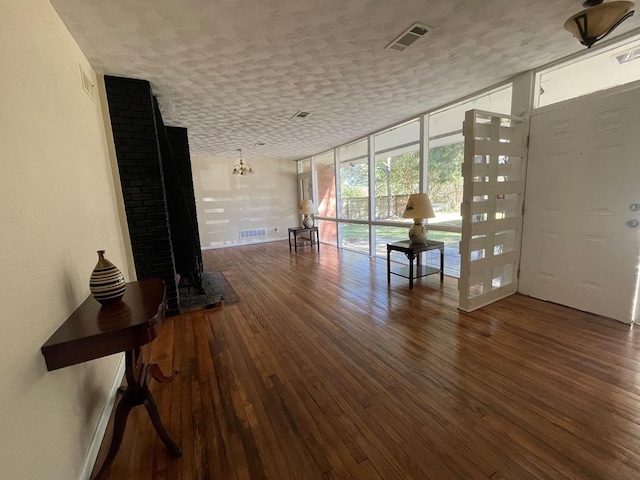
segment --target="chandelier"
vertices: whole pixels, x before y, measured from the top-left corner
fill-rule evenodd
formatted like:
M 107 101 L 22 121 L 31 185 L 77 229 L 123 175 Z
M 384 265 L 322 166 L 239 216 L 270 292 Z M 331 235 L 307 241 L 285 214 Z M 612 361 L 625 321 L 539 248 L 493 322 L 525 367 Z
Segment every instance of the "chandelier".
M 242 149 L 238 149 L 240 155 L 240 159 L 239 163 L 235 165 L 232 174 L 237 175 L 244 175 L 253 174 L 254 172 L 250 165 L 247 164 L 243 162 L 242 155 Z

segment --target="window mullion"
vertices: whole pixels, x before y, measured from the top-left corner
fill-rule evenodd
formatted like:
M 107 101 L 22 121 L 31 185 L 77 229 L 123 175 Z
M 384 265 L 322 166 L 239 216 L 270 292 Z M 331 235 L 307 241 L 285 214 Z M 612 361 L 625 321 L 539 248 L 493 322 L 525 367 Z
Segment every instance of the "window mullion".
M 375 256 L 375 226 L 372 225 L 372 222 L 375 218 L 375 194 L 376 196 L 375 187 L 375 144 L 374 135 L 369 135 L 368 140 L 369 188 L 369 216 L 368 220 L 369 230 L 369 252 L 370 256 Z
M 420 133 L 420 193 L 428 193 L 429 180 L 428 176 L 429 152 L 429 115 L 424 115 L 420 117 L 420 126 L 421 124 Z

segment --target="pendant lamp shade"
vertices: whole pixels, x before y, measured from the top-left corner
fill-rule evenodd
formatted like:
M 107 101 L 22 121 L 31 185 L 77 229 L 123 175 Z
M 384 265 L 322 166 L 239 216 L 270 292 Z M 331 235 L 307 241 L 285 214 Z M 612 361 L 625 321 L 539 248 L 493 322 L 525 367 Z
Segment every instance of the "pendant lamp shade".
M 629 1 L 614 1 L 603 3 L 602 0 L 588 0 L 583 3 L 586 8 L 569 18 L 564 24 L 564 28 L 571 33 L 578 39 L 580 43 L 590 48 L 595 43 L 605 37 L 626 19 L 634 14 L 634 3 Z

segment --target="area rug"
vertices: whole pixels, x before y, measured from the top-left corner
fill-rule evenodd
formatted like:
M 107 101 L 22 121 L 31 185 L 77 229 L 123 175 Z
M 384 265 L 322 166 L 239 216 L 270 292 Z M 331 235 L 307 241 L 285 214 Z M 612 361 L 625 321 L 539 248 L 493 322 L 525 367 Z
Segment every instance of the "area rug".
M 220 272 L 205 272 L 201 275 L 203 280 L 202 285 L 204 293 L 198 291 L 197 289 L 190 286 L 179 286 L 179 302 L 181 312 L 188 312 L 206 308 L 211 308 L 224 305 L 231 305 L 240 303 L 240 299 L 235 291 L 223 274 Z

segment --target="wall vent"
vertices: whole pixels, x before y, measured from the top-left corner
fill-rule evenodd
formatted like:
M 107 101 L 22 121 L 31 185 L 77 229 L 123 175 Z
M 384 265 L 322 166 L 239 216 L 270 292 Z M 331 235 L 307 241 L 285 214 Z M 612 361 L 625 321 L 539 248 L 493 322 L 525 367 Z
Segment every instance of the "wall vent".
M 305 111 L 298 111 L 290 118 L 292 119 L 299 118 L 303 118 L 307 117 L 310 113 Z
M 255 229 L 239 230 L 240 238 L 241 239 L 248 239 L 260 237 L 266 237 L 267 233 L 266 228 L 259 228 Z
M 89 77 L 82 68 L 82 66 L 80 66 L 81 79 L 82 87 L 86 94 L 95 102 L 95 94 L 96 88 L 95 83 L 91 81 Z
M 623 64 L 637 59 L 640 58 L 640 48 L 636 48 L 621 54 L 615 56 L 615 57 L 619 64 Z
M 434 29 L 423 24 L 415 23 L 408 29 L 386 46 L 385 49 L 397 50 L 398 51 L 403 51 L 411 45 L 417 40 Z

